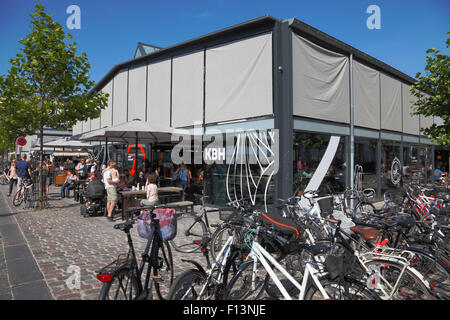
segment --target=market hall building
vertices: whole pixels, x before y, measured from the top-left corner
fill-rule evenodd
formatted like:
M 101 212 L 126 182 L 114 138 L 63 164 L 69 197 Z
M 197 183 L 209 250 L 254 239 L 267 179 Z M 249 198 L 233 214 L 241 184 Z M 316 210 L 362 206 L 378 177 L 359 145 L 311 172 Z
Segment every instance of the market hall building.
M 398 158 L 403 166 L 404 181 L 419 178 L 421 182 L 432 181 L 432 171 L 437 167 L 448 173 L 449 167 L 449 149 L 433 145 L 419 130 L 435 123 L 441 124 L 443 119 L 411 115 L 411 105 L 415 99 L 408 89 L 415 79 L 364 53 L 296 19 L 279 20 L 269 16 L 264 16 L 166 48 L 154 47 L 139 43 L 134 59 L 115 65 L 97 84 L 93 90 L 109 93 L 109 103 L 98 118 L 79 123 L 73 127 L 74 138 L 96 129 L 108 127 L 136 119 L 175 128 L 193 129 L 195 123 L 200 124 L 206 134 L 213 129 L 223 130 L 237 128 L 244 130 L 279 129 L 279 172 L 267 182 L 270 201 L 291 196 L 297 188 L 305 187 L 322 158 L 331 136 L 341 136 L 335 157 L 323 183 L 329 185 L 338 192 L 351 185 L 354 165 L 361 165 L 363 169 L 363 187 L 375 188 L 379 199 L 386 190 L 393 187 L 390 177 L 390 166 L 394 158 Z M 210 196 L 208 202 L 220 204 L 226 202 L 225 185 L 226 164 L 190 168 L 195 177 L 204 170 L 204 193 Z M 171 173 L 170 146 L 160 146 L 152 150 L 147 144 L 139 154 L 141 164 L 151 151 L 152 165 L 160 165 L 169 179 Z M 109 157 L 117 161 L 120 169 L 130 168 L 133 162 L 134 146 L 111 142 L 108 147 Z

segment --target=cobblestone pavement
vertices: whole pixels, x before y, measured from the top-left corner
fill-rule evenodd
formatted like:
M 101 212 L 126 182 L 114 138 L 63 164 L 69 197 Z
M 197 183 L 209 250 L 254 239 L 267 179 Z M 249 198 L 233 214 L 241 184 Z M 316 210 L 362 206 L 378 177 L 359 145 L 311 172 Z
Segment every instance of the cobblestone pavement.
M 40 211 L 13 207 L 11 197 L 6 197 L 7 186 L 0 186 L 0 196 L 5 198 L 23 234 L 41 273 L 54 299 L 59 300 L 92 300 L 97 299 L 100 290 L 101 284 L 96 278 L 96 271 L 112 261 L 121 253 L 127 253 L 128 247 L 125 234 L 118 230 L 113 229 L 113 224 L 122 222 L 119 213 L 115 218 L 115 223 L 107 221 L 104 217 L 91 217 L 85 218 L 80 215 L 80 205 L 72 199 L 59 199 L 59 188 L 50 186 L 50 208 Z M 175 269 L 175 277 L 181 272 L 193 266 L 180 260 L 186 258 L 196 260 L 204 266 L 206 265 L 204 258 L 200 253 L 185 254 L 172 250 Z M 6 290 L 8 269 L 4 261 L 4 247 L 1 242 L 3 240 L 0 236 L 0 299 L 14 299 L 13 295 Z M 80 267 L 80 289 L 70 289 L 66 282 L 74 275 L 70 268 L 72 266 Z M 132 230 L 133 239 L 138 257 L 145 247 L 146 240 L 139 237 L 135 226 Z

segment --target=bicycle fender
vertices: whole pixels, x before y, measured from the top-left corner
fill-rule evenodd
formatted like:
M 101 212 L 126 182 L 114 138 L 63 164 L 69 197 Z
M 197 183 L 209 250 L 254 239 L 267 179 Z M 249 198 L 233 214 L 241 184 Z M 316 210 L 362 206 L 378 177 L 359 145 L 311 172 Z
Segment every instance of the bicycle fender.
M 199 271 L 204 275 L 206 275 L 206 272 L 202 266 L 197 262 L 193 260 L 180 259 L 184 262 L 188 262 L 193 264 L 198 270 Z

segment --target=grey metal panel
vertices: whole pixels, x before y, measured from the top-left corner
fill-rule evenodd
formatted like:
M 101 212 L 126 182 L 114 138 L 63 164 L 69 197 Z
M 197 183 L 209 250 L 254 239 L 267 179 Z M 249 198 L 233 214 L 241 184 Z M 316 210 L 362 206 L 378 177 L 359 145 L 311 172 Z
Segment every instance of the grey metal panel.
M 403 103 L 402 101 L 403 109 L 403 132 L 408 134 L 419 135 L 420 123 L 419 125 L 420 120 L 418 115 L 410 115 L 413 111 L 412 104 L 416 102 L 417 98 L 411 94 L 409 90 L 409 86 L 403 83 L 402 84 L 402 95 Z
M 299 119 L 294 119 L 294 124 L 293 126 L 294 130 L 305 131 L 325 133 L 339 135 L 350 135 L 350 128 L 346 125 L 342 125 L 330 123 L 311 121 L 313 120 Z
M 381 132 L 381 139 L 384 140 L 402 141 L 402 135 L 400 134 L 391 133 L 387 132 Z
M 379 72 L 369 67 L 354 60 L 353 62 L 354 70 L 353 68 L 354 80 L 353 82 L 354 86 L 355 121 L 355 125 L 375 129 L 380 129 L 380 91 Z
M 270 33 L 236 41 L 206 49 L 206 73 L 205 96 L 205 123 L 211 123 L 273 114 L 272 95 L 272 34 Z
M 195 52 L 173 58 L 172 93 L 172 127 L 179 127 L 192 126 L 196 123 L 203 123 L 203 83 L 204 61 L 204 51 Z
M 426 117 L 427 116 L 420 115 L 420 127 L 421 129 L 426 128 L 428 128 L 432 126 L 434 122 L 432 116 Z M 421 134 L 422 135 L 423 135 L 422 131 Z
M 99 129 L 100 127 L 100 117 L 93 119 L 91 119 L 91 130 Z
M 227 130 L 240 130 L 244 131 L 251 130 L 264 130 L 271 129 L 275 128 L 274 119 L 264 119 L 260 120 L 256 120 L 237 122 L 230 123 L 224 124 L 211 125 L 205 127 L 205 134 L 211 133 L 211 130 L 221 130 L 223 133 Z
M 113 107 L 113 101 L 112 88 L 113 86 L 112 79 L 101 91 L 109 94 L 107 105 L 106 108 L 101 111 L 100 122 L 100 128 L 112 126 L 112 119 L 113 113 L 112 115 Z
M 366 129 L 362 128 L 355 128 L 354 134 L 358 137 L 363 137 L 377 139 L 379 138 L 379 131 Z
M 418 136 L 404 135 L 403 136 L 403 141 L 406 142 L 415 143 L 419 143 L 419 138 Z
M 440 126 L 444 124 L 444 122 L 442 118 L 434 116 L 433 119 L 433 123 L 437 125 L 438 126 Z
M 381 87 L 381 129 L 384 129 L 402 132 L 402 89 L 401 82 L 393 78 L 382 73 L 380 73 Z
M 82 133 L 82 124 L 79 120 L 72 128 L 72 135 L 77 135 Z
M 146 65 L 142 65 L 129 69 L 128 100 L 128 121 L 139 119 L 145 121 L 146 101 Z
M 113 110 L 113 125 L 123 123 L 127 121 L 128 88 L 128 70 L 124 69 L 117 74 L 114 79 L 113 96 L 114 105 Z
M 350 122 L 349 60 L 347 56 L 328 50 L 313 43 L 293 33 L 292 40 L 293 44 L 293 115 L 346 123 Z
M 148 78 L 147 105 L 147 122 L 152 123 L 158 123 L 166 126 L 170 126 L 170 110 L 171 88 L 171 60 L 169 59 L 155 63 L 153 63 L 148 65 Z

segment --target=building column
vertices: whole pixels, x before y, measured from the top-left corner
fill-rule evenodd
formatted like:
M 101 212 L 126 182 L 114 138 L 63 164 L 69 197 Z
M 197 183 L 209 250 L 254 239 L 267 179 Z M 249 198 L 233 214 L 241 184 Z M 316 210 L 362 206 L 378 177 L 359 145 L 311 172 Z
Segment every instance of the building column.
M 287 198 L 292 196 L 293 190 L 293 109 L 292 58 L 292 36 L 289 24 L 286 20 L 285 22 L 276 22 L 274 27 L 273 36 L 273 99 L 274 121 L 275 129 L 278 129 L 279 135 L 279 162 L 278 171 L 275 176 L 275 201 L 280 198 Z

